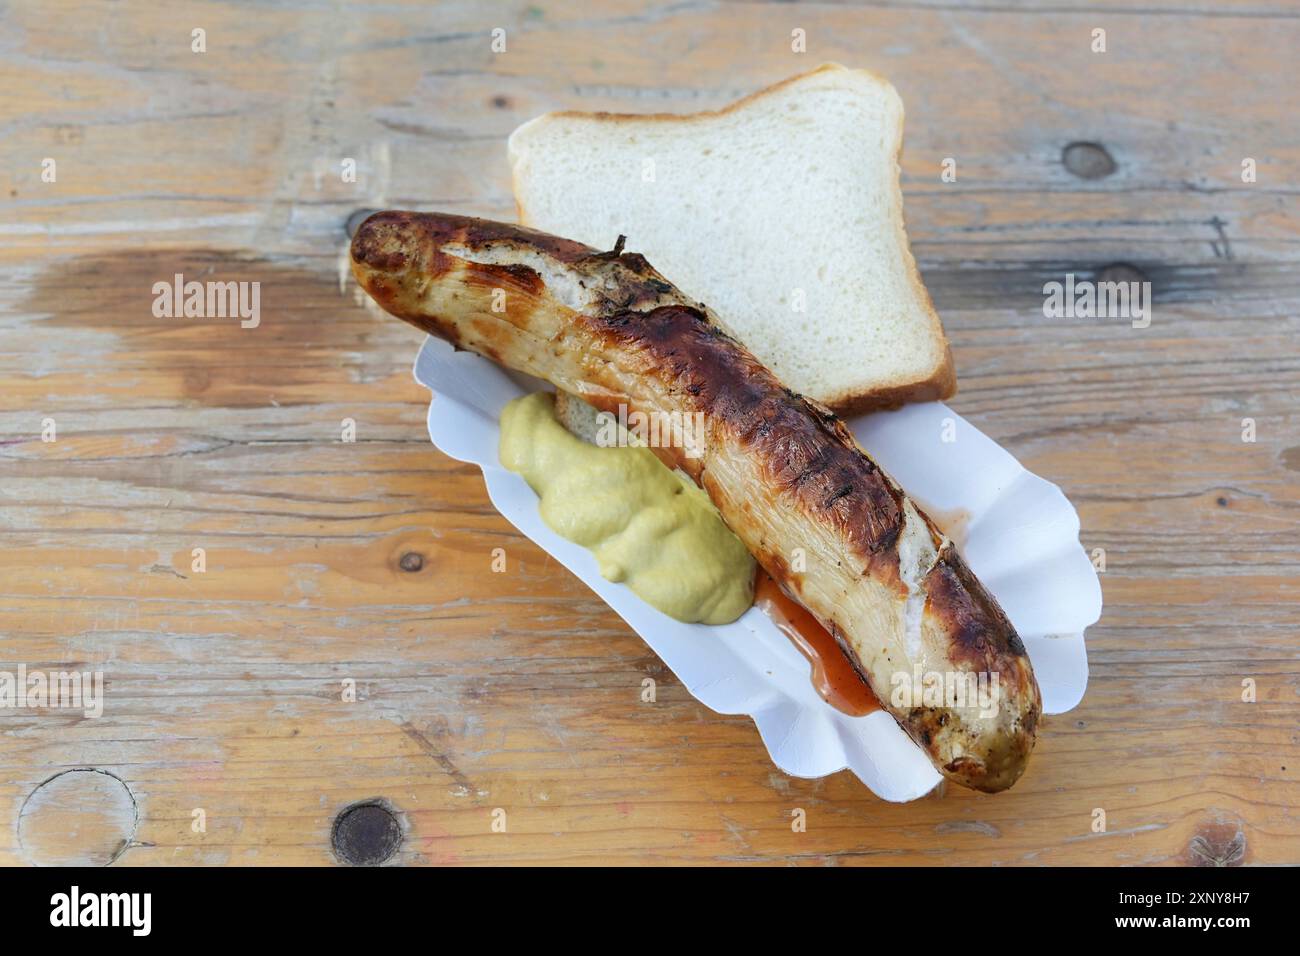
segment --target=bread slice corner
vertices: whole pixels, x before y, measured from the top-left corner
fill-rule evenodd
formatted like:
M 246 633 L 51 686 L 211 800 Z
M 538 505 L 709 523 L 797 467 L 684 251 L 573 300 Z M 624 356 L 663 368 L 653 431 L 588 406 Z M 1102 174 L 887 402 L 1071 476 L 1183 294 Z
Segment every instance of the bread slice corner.
M 898 163 L 902 140 L 903 106 L 891 83 L 874 73 L 829 63 L 759 91 L 717 111 L 685 114 L 548 113 L 519 126 L 509 138 L 508 150 L 520 223 L 608 249 L 619 234 L 687 295 L 709 305 L 733 333 L 790 387 L 844 414 L 952 396 L 957 386 L 949 345 L 909 247 L 904 225 Z
M 574 436 L 590 444 L 598 444 L 599 421 L 597 417 L 597 411 L 594 407 L 565 391 L 558 389 L 554 396 L 554 408 L 557 420 Z

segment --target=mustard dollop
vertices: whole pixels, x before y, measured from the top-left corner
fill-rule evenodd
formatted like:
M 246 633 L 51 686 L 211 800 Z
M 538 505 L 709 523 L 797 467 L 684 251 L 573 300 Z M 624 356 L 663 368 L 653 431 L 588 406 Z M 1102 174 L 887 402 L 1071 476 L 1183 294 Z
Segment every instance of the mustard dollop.
M 502 412 L 499 454 L 503 466 L 521 475 L 539 496 L 542 519 L 561 536 L 591 550 L 605 579 L 625 584 L 650 605 L 679 621 L 721 624 L 735 620 L 753 604 L 754 561 L 744 546 L 723 521 L 705 492 L 683 475 L 666 467 L 647 447 L 599 447 L 575 437 L 556 419 L 552 396 L 542 391 L 511 401 Z

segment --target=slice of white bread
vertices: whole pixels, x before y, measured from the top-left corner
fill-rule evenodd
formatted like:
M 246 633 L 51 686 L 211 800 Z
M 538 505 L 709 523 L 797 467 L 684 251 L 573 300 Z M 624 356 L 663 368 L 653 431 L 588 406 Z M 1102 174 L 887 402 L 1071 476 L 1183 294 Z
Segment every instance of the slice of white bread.
M 600 445 L 602 426 L 601 414 L 596 408 L 579 398 L 562 390 L 557 390 L 554 399 L 554 406 L 557 419 L 569 432 L 589 444 Z M 637 446 L 643 444 L 636 434 L 629 431 L 615 420 L 615 430 L 616 441 L 621 445 Z
M 619 235 L 688 296 L 712 306 L 728 329 L 794 390 L 844 413 L 950 396 L 956 388 L 948 342 L 915 265 L 904 230 L 898 164 L 904 109 L 892 85 L 869 72 L 830 64 L 770 87 L 719 111 L 685 115 L 558 112 L 539 117 L 514 130 L 508 147 L 521 223 L 607 250 Z

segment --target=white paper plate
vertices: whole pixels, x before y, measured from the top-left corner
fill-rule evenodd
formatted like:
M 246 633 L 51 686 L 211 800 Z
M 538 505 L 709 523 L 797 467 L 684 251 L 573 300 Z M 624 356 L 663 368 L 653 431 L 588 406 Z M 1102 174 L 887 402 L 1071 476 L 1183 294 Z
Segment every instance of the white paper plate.
M 651 608 L 624 586 L 602 579 L 591 552 L 556 535 L 539 517 L 537 496 L 521 477 L 501 467 L 497 454 L 499 413 L 507 402 L 545 384 L 505 371 L 485 359 L 429 337 L 416 358 L 414 378 L 433 392 L 427 426 L 434 445 L 451 457 L 481 466 L 492 503 L 509 521 L 597 592 L 648 644 L 697 699 L 716 712 L 752 716 L 774 763 L 788 774 L 812 779 L 848 768 L 878 796 L 895 802 L 922 797 L 942 779 L 925 755 L 884 711 L 851 718 L 824 702 L 811 684 L 809 663 L 756 607 L 729 626 L 682 624 Z M 1026 471 L 1011 455 L 940 402 L 852 418 L 847 423 L 866 450 L 910 494 L 935 513 L 969 512 L 962 552 L 973 570 L 1005 609 L 1028 649 L 1049 715 L 1069 711 L 1083 698 L 1088 672 L 1083 632 L 1101 616 L 1101 589 L 1094 570 L 1078 540 L 1079 517 L 1058 487 Z

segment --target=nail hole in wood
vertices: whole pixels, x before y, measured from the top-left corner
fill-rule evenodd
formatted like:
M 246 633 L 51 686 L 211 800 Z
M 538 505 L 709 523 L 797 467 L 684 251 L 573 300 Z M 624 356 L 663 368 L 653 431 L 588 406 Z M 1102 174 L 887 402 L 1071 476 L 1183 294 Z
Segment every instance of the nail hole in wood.
M 395 814 L 383 804 L 373 801 L 348 806 L 336 816 L 331 833 L 331 844 L 337 858 L 343 863 L 354 866 L 377 866 L 392 858 L 402 843 L 402 827 Z
M 1069 144 L 1064 148 L 1062 156 L 1065 167 L 1072 173 L 1081 178 L 1090 180 L 1103 178 L 1115 172 L 1118 166 L 1107 150 L 1101 144 L 1090 142 L 1075 142 Z
M 421 554 L 414 552 L 407 552 L 402 555 L 399 561 L 399 565 L 403 571 L 410 572 L 417 572 L 421 570 L 424 564 L 424 560 Z

